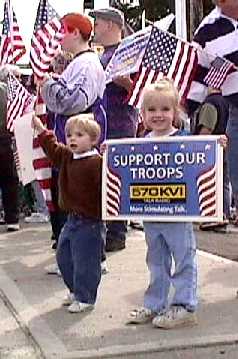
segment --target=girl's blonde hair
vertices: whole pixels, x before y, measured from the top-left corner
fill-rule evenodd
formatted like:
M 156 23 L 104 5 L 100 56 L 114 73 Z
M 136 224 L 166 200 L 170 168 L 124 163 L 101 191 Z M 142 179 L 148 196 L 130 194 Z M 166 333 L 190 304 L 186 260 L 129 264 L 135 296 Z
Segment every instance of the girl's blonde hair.
M 163 78 L 157 82 L 150 84 L 144 88 L 142 96 L 142 100 L 141 107 L 142 117 L 145 110 L 149 107 L 151 103 L 152 95 L 156 94 L 159 96 L 161 94 L 169 98 L 171 101 L 174 111 L 175 114 L 174 119 L 174 126 L 178 128 L 182 127 L 181 126 L 180 111 L 181 113 L 180 100 L 179 93 L 172 80 L 167 78 Z
M 79 115 L 73 116 L 68 119 L 66 123 L 65 130 L 66 135 L 76 128 L 79 131 L 83 133 L 87 133 L 91 139 L 96 145 L 100 139 L 101 131 L 99 124 L 95 121 L 93 114 L 81 114 Z

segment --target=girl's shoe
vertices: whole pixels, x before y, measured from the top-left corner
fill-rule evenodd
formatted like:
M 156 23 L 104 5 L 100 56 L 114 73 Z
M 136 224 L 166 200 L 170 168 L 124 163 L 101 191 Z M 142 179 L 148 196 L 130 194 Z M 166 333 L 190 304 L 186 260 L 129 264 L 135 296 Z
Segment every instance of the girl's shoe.
M 129 313 L 127 324 L 144 324 L 152 321 L 153 319 L 157 314 L 151 310 L 147 308 L 143 307 L 135 309 Z
M 183 306 L 171 306 L 171 307 L 168 311 L 163 314 L 158 315 L 153 319 L 152 324 L 156 327 L 166 329 L 172 329 L 176 327 L 181 327 L 192 326 L 197 324 L 197 317 L 195 312 L 191 312 L 186 310 Z
M 68 311 L 71 313 L 77 313 L 84 312 L 95 309 L 93 304 L 79 302 L 79 301 L 74 300 L 72 304 L 68 307 Z
M 75 298 L 74 293 L 69 292 L 68 294 L 67 292 L 67 294 L 63 300 L 62 305 L 65 306 L 70 306 L 75 300 Z

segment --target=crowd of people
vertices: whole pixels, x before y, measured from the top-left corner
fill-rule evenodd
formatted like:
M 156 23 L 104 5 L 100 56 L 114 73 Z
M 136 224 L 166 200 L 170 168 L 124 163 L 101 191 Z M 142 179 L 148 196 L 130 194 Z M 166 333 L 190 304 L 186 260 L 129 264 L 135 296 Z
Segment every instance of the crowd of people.
M 117 77 L 113 82 L 106 84 L 104 70 L 121 42 L 125 23 L 123 13 L 115 8 L 94 10 L 90 14 L 94 19 L 94 29 L 88 16 L 76 13 L 67 14 L 62 19 L 65 31 L 62 43 L 62 52 L 54 59 L 51 72 L 36 84 L 41 87 L 41 95 L 47 107 L 46 124 L 36 112 L 32 120 L 32 125 L 38 133 L 40 144 L 53 164 L 51 189 L 54 211 L 48 211 L 37 180 L 23 190 L 23 202 L 28 202 L 29 215 L 25 217 L 26 222 L 51 222 L 57 265 L 49 272 L 60 274 L 68 290 L 68 294 L 63 303 L 72 314 L 94 309 L 102 273 L 107 272 L 106 252 L 122 250 L 126 247 L 127 221 L 111 221 L 103 224 L 101 213 L 101 200 L 102 184 L 101 179 L 103 142 L 108 139 L 142 136 L 151 138 L 159 136 L 184 136 L 189 134 L 185 127 L 181 113 L 178 91 L 172 81 L 166 78 L 145 87 L 140 112 L 125 102 L 133 82 L 133 75 Z M 171 223 L 153 222 L 143 222 L 147 249 L 146 261 L 150 275 L 150 282 L 144 296 L 144 306 L 129 313 L 128 322 L 137 324 L 151 321 L 155 327 L 169 329 L 179 326 L 197 324 L 197 286 L 196 242 L 192 223 L 175 222 Z M 238 225 L 238 181 L 236 161 L 237 127 L 237 70 L 228 76 L 225 88 L 209 88 L 204 102 L 196 107 L 187 108 L 190 118 L 190 132 L 197 135 L 227 135 L 229 141 L 222 140 L 225 146 L 223 196 L 224 219 L 222 223 L 202 223 L 200 230 L 224 231 L 231 218 L 231 205 L 235 208 L 234 225 Z M 228 59 L 238 66 L 238 53 L 234 35 L 237 31 L 238 7 L 236 0 L 213 0 L 216 9 L 204 19 L 192 40 L 199 46 L 215 54 Z M 6 127 L 7 92 L 5 71 L 0 72 L 0 105 L 2 110 L 0 116 L 0 184 L 4 222 L 8 231 L 19 230 L 19 182 L 14 161 L 11 136 Z M 104 49 L 100 55 L 93 50 L 94 42 Z M 173 299 L 169 300 L 170 284 L 175 288 Z M 142 121 L 142 129 L 139 125 L 139 116 Z M 172 274 L 172 258 L 175 264 Z M 32 199 L 27 201 L 27 195 Z M 201 78 L 201 92 L 203 84 Z

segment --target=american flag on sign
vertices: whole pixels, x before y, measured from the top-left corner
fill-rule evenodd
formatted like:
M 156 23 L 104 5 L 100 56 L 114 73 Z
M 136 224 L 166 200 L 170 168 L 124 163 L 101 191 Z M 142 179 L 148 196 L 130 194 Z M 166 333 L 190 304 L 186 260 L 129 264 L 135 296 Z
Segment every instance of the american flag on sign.
M 216 171 L 215 167 L 213 167 L 208 170 L 200 175 L 197 179 L 197 184 L 199 200 L 199 204 L 200 212 L 201 216 L 214 216 L 216 213 L 216 178 L 215 180 L 216 175 Z
M 63 26 L 59 20 L 59 16 L 49 3 L 48 0 L 40 0 L 35 23 L 33 37 L 32 36 L 30 55 L 30 61 L 33 71 L 38 78 L 42 78 L 46 72 L 48 72 L 51 63 L 57 52 L 60 47 L 60 43 L 62 39 L 64 30 Z
M 220 57 L 216 57 L 214 61 L 211 64 L 211 66 L 205 78 L 204 79 L 205 84 L 211 87 L 219 89 L 222 85 L 226 79 L 229 74 L 234 71 L 236 71 L 234 64 L 229 61 L 225 59 Z
M 129 100 L 129 104 L 136 107 L 140 107 L 142 90 L 147 85 L 155 82 L 165 76 L 174 80 L 175 85 L 178 89 L 181 98 L 185 100 L 197 67 L 197 50 L 187 43 L 178 39 L 169 33 L 161 30 L 154 26 L 151 31 L 150 38 L 138 73 L 134 80 L 133 88 L 128 98 Z
M 52 178 L 52 165 L 50 161 L 45 154 L 41 146 L 40 145 L 38 135 L 35 135 L 33 139 L 33 167 L 35 172 L 36 178 L 38 181 L 41 189 L 49 211 L 54 211 L 54 206 L 52 200 L 51 190 Z M 36 115 L 40 117 L 41 121 L 47 126 L 47 120 L 46 107 L 40 94 L 38 93 L 36 102 L 35 111 Z
M 114 172 L 109 168 L 107 170 L 106 195 L 106 199 L 107 198 L 106 202 L 107 210 L 107 215 L 110 216 L 118 216 L 120 210 L 120 206 L 121 186 L 121 180 L 119 175 Z
M 11 5 L 10 0 L 6 0 L 4 6 L 4 13 L 3 26 L 0 47 L 0 64 L 3 65 L 12 63 L 16 63 L 26 52 L 26 50 L 21 36 L 19 30 L 19 25 L 18 27 L 16 16 Z
M 25 114 L 26 110 L 34 101 L 34 96 L 32 96 L 20 82 L 11 74 L 8 75 L 7 86 L 7 94 L 8 98 L 7 107 L 7 129 L 11 132 L 13 132 L 13 125 L 15 120 L 19 118 Z

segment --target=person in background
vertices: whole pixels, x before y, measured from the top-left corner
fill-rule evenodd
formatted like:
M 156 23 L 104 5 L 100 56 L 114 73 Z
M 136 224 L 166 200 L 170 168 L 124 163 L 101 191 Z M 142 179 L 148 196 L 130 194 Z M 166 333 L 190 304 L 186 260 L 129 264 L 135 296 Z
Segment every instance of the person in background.
M 138 114 L 137 110 L 126 103 L 126 99 L 131 88 L 132 84 L 132 79 L 128 76 L 121 77 L 108 84 L 104 93 L 104 98 L 106 103 L 107 125 L 107 139 L 111 139 L 131 137 L 135 137 L 136 133 Z M 112 7 L 110 8 L 94 10 L 88 14 L 95 19 L 94 28 L 94 35 L 93 42 L 103 46 L 104 50 L 100 58 L 103 68 L 105 69 L 122 39 L 122 32 L 124 28 L 124 14 L 119 10 Z M 115 251 L 124 249 L 125 245 L 127 228 L 127 222 L 123 221 L 116 221 L 112 222 L 107 222 L 106 247 L 106 251 Z
M 16 231 L 20 229 L 19 223 L 19 219 L 18 186 L 19 182 L 13 155 L 12 144 L 13 135 L 7 129 L 7 78 L 10 71 L 15 75 L 19 73 L 18 68 L 9 66 L 7 67 L 2 67 L 0 70 L 0 186 L 2 194 L 2 204 L 4 215 L 4 224 L 6 224 L 7 231 Z
M 205 100 L 197 110 L 194 115 L 193 133 L 203 135 L 225 135 L 226 131 L 229 114 L 229 105 L 226 99 L 222 95 L 220 89 L 210 88 L 208 90 L 208 95 Z M 200 225 L 200 230 L 212 230 L 221 232 L 225 232 L 230 216 L 230 191 L 228 170 L 227 161 L 227 153 L 225 149 L 223 159 L 223 211 L 224 221 L 217 223 L 218 222 L 202 223 Z
M 210 54 L 215 56 L 219 56 L 227 59 L 233 63 L 237 68 L 238 64 L 238 42 L 236 41 L 238 22 L 238 0 L 212 0 L 217 7 L 212 13 L 205 17 L 195 33 L 194 39 L 194 43 L 198 44 Z M 227 151 L 228 164 L 230 181 L 231 181 L 232 191 L 237 214 L 234 224 L 238 225 L 238 152 L 237 150 L 238 144 L 238 71 L 237 70 L 229 74 L 222 86 L 222 93 L 228 102 L 229 104 L 229 117 L 227 127 L 228 142 Z M 204 87 L 202 75 L 199 84 L 200 91 L 202 91 Z M 200 74 L 206 74 L 205 69 L 200 65 Z
M 33 125 L 40 135 L 40 141 L 43 148 L 47 155 L 53 163 L 55 167 L 59 167 L 59 191 L 60 195 L 59 202 L 61 208 L 68 213 L 67 221 L 61 232 L 57 249 L 57 262 L 64 281 L 69 291 L 69 292 L 63 304 L 68 306 L 69 313 L 77 313 L 87 311 L 93 309 L 96 301 L 97 291 L 101 277 L 101 251 L 104 233 L 104 225 L 101 219 L 101 215 L 102 159 L 95 147 L 97 146 L 100 136 L 100 127 L 91 114 L 81 114 L 68 119 L 65 127 L 66 145 L 61 144 L 57 142 L 54 134 L 46 129 L 38 117 L 33 117 Z
M 89 42 L 92 30 L 92 24 L 88 17 L 78 13 L 68 13 L 61 20 L 65 28 L 64 38 L 62 40 L 62 50 L 72 54 L 72 60 L 63 72 L 57 79 L 53 79 L 49 74 L 41 81 L 42 91 L 42 96 L 48 110 L 54 114 L 54 131 L 59 142 L 65 143 L 65 133 L 64 129 L 68 119 L 70 116 L 85 113 L 93 113 L 96 121 L 100 124 L 101 132 L 100 144 L 105 139 L 107 127 L 107 122 L 103 99 L 103 95 L 105 87 L 105 75 L 101 64 L 97 55 L 90 49 Z M 106 257 L 104 252 L 102 258 L 102 268 L 106 268 Z

